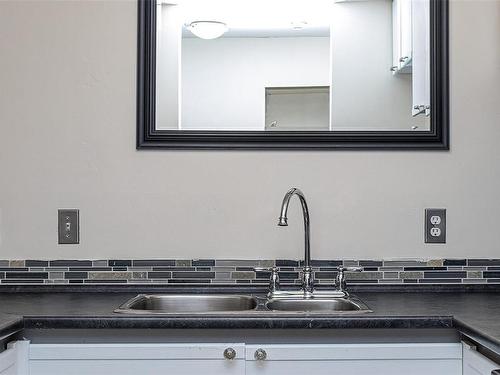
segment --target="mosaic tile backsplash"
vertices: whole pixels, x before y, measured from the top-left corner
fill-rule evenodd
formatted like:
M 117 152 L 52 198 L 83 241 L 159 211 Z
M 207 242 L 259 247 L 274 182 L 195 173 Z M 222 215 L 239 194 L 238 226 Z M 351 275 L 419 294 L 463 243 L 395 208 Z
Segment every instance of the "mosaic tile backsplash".
M 275 266 L 279 267 L 280 280 L 283 285 L 300 283 L 301 262 L 294 260 L 236 260 L 218 259 L 174 260 L 123 260 L 0 260 L 0 284 L 23 284 L 217 284 L 221 285 L 236 284 L 268 284 L 269 272 L 254 271 L 254 267 L 266 267 Z M 435 259 L 431 260 L 312 260 L 316 284 L 334 284 L 337 265 L 363 267 L 363 273 L 347 273 L 348 284 L 463 284 L 500 283 L 500 259 Z

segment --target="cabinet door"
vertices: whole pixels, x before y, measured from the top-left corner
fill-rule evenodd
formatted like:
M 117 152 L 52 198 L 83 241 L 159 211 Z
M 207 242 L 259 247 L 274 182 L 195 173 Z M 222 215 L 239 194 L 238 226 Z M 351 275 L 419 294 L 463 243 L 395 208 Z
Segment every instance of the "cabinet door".
M 114 374 L 127 375 L 131 374 L 166 375 L 245 375 L 244 344 L 194 344 L 35 344 L 30 346 L 29 366 L 31 375 L 51 374 L 78 375 L 107 375 Z M 235 357 L 231 360 L 225 358 L 224 352 L 228 347 L 235 350 Z
M 468 343 L 463 343 L 463 375 L 491 375 L 493 370 L 500 370 L 500 365 L 492 361 L 486 357 L 476 351 L 474 347 L 467 344 Z
M 28 355 L 29 341 L 15 341 L 7 344 L 7 349 L 0 353 L 0 375 L 28 375 Z
M 401 73 L 411 73 L 411 68 L 410 66 L 412 59 L 413 42 L 412 37 L 412 0 L 393 0 L 392 9 L 393 35 L 393 65 L 394 71 Z
M 412 15 L 413 19 L 412 26 L 413 53 L 412 64 L 412 116 L 423 114 L 430 115 L 430 5 L 429 0 L 414 0 L 412 3 Z
M 330 375 L 334 374 L 351 375 L 367 374 L 374 375 L 461 375 L 461 344 L 433 344 L 355 344 L 341 345 L 337 344 L 327 345 L 247 345 L 246 350 L 246 375 L 302 375 L 306 374 L 323 375 Z M 260 350 L 260 360 L 256 359 L 258 350 Z M 262 351 L 265 351 L 265 359 L 262 359 Z
M 398 70 L 400 66 L 399 60 L 401 56 L 401 42 L 400 7 L 401 4 L 399 0 L 393 0 L 392 7 L 393 44 L 393 63 L 392 63 L 394 71 Z
M 400 47 L 399 66 L 402 67 L 411 61 L 412 57 L 412 0 L 396 0 L 400 2 L 399 8 L 400 10 L 400 32 L 401 34 L 400 39 Z

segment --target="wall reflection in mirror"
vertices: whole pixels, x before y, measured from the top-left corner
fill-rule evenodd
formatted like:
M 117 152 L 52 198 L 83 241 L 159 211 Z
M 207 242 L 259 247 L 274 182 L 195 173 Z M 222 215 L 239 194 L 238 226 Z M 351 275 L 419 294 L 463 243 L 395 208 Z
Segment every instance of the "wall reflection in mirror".
M 162 0 L 157 2 L 156 105 L 156 128 L 162 130 L 300 131 L 428 131 L 430 126 L 430 47 L 429 0 Z

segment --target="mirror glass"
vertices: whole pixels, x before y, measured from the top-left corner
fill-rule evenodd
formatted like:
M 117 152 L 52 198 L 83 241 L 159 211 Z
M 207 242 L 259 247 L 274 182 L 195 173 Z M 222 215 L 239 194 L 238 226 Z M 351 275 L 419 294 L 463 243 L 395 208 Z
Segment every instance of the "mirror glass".
M 430 131 L 430 0 L 161 0 L 156 2 L 156 130 L 256 131 Z

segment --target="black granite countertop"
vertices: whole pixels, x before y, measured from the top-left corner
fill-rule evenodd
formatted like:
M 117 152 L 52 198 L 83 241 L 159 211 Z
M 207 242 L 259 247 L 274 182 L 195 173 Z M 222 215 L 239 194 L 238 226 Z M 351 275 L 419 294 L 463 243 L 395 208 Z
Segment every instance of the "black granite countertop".
M 145 316 L 118 314 L 113 312 L 117 307 L 138 293 L 24 293 L 0 293 L 0 335 L 4 336 L 22 328 L 192 328 L 251 328 L 255 329 L 290 328 L 332 329 L 349 328 L 456 328 L 463 334 L 500 355 L 500 293 L 392 293 L 380 292 L 355 294 L 371 308 L 371 313 L 356 314 L 282 313 L 263 311 L 247 312 L 235 314 L 187 314 L 171 316 Z
M 0 338 L 2 338 L 20 330 L 23 329 L 24 325 L 23 317 L 18 315 L 10 314 L 5 314 L 1 313 L 0 316 Z

